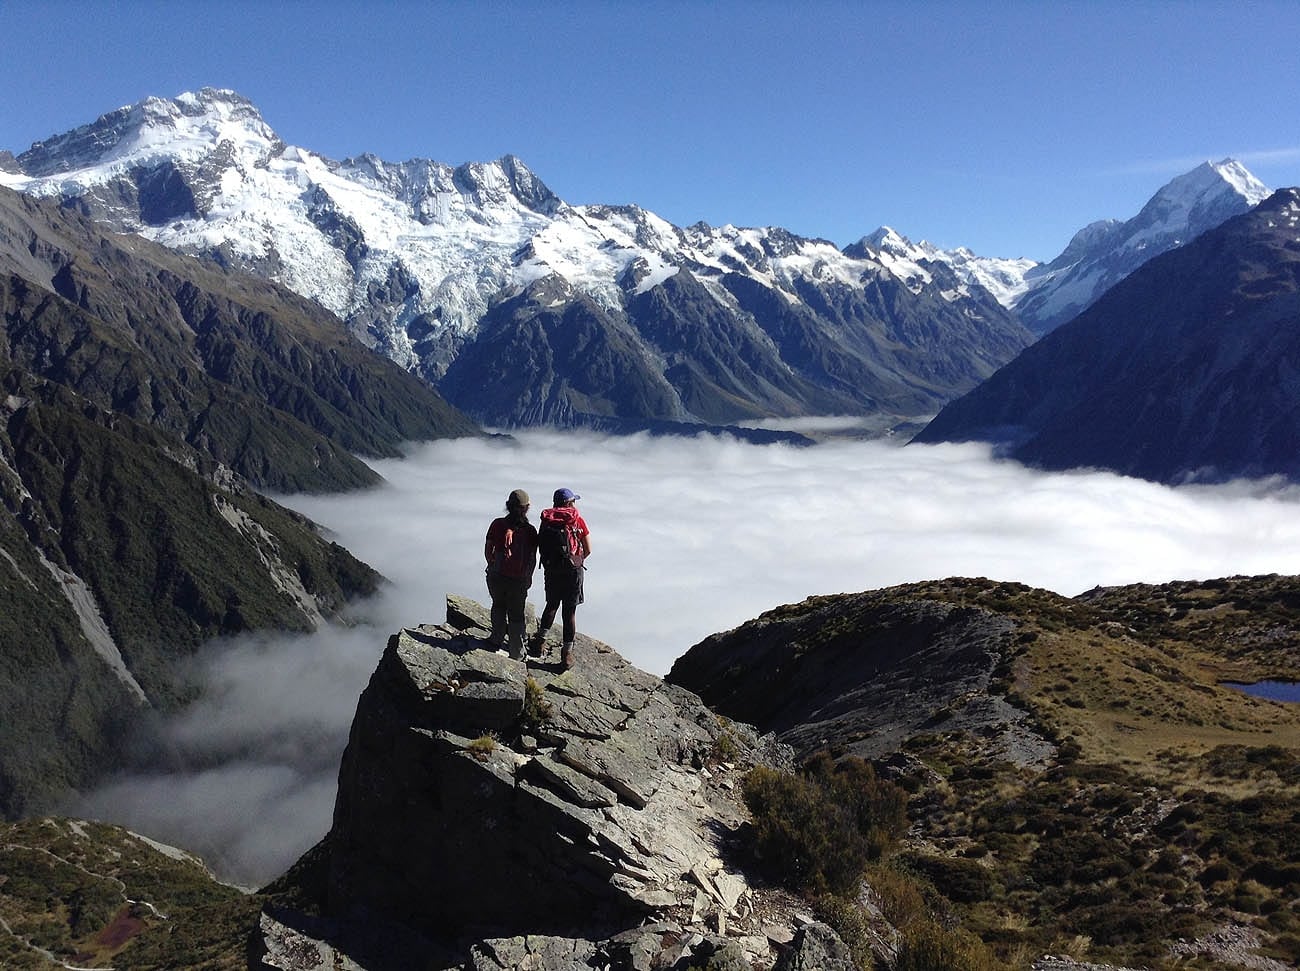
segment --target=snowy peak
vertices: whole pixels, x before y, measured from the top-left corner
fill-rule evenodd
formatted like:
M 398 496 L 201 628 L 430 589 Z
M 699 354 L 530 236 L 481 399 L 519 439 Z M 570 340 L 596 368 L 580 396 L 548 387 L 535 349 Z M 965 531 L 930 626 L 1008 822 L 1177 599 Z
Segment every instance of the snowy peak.
M 184 93 L 173 99 L 152 97 L 101 116 L 94 122 L 34 144 L 16 159 L 25 176 L 40 178 L 94 166 L 120 167 L 143 164 L 164 153 L 171 158 L 204 156 L 224 142 L 234 146 L 255 147 L 257 155 L 265 156 L 283 145 L 252 103 L 235 92 L 206 87 L 197 93 Z
M 1157 192 L 1130 223 L 1124 246 L 1129 249 L 1143 249 L 1165 238 L 1177 246 L 1222 223 L 1227 218 L 1252 207 L 1268 196 L 1270 191 L 1237 161 L 1226 159 L 1216 163 L 1206 162 L 1191 171 L 1172 180 Z
M 950 267 L 965 286 L 982 286 L 1004 307 L 1010 308 L 1026 286 L 1026 276 L 1038 265 L 1036 261 L 1026 258 L 1014 259 L 978 256 L 966 247 L 944 250 L 924 240 L 916 244 L 890 227 L 882 226 L 844 252 L 872 253 L 897 275 L 929 278 L 929 272 L 923 263 L 942 263 Z
M 1096 222 L 1077 233 L 1060 257 L 1028 274 L 1029 287 L 1014 305 L 1027 327 L 1039 335 L 1045 334 L 1090 307 L 1100 296 L 1151 258 L 1186 244 L 1230 218 L 1250 210 L 1270 193 L 1240 162 L 1226 158 L 1219 162 L 1206 162 L 1164 185 L 1133 218 L 1123 222 L 1111 220 Z

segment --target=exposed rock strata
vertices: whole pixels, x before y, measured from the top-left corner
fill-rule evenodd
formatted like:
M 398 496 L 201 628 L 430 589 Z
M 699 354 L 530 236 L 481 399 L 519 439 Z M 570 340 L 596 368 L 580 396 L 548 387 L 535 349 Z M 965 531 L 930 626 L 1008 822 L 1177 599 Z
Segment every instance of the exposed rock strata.
M 488 620 L 484 607 L 455 597 L 448 599 L 448 623 L 404 630 L 393 636 L 360 701 L 342 766 L 333 828 L 318 852 L 322 908 L 336 924 L 330 934 L 278 914 L 263 923 L 267 967 L 299 968 L 290 955 L 310 952 L 343 966 L 369 947 L 375 926 L 393 926 L 448 950 L 447 968 L 664 968 L 726 947 L 769 968 L 777 956 L 773 941 L 790 941 L 796 928 L 789 897 L 752 884 L 739 865 L 737 832 L 748 816 L 739 795 L 739 775 L 757 763 L 789 766 L 789 749 L 712 713 L 696 696 L 635 668 L 605 645 L 579 634 L 575 668 L 562 671 L 555 642 L 528 664 L 485 649 Z
M 815 598 L 771 610 L 734 630 L 710 636 L 677 660 L 666 679 L 699 692 L 717 710 L 773 730 L 803 756 L 832 745 L 869 759 L 893 757 L 912 734 L 941 723 L 948 730 L 962 728 L 983 738 L 987 747 L 1009 761 L 1032 765 L 1050 756 L 1054 747 L 1026 723 L 1026 714 L 989 689 L 1004 650 L 1016 633 L 1015 620 L 982 607 L 963 604 L 959 595 L 944 601 L 921 589 L 893 589 Z

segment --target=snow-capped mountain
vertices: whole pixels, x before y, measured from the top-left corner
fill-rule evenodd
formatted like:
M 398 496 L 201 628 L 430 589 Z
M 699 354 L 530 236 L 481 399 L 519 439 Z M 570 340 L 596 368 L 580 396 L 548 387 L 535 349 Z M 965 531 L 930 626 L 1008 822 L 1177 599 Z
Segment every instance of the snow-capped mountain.
M 887 226 L 882 226 L 873 233 L 861 239 L 855 248 L 873 254 L 897 274 L 923 276 L 925 264 L 939 262 L 947 263 L 965 284 L 982 286 L 1005 307 L 1012 308 L 1027 286 L 1026 276 L 1038 265 L 1038 261 L 1027 258 L 1014 259 L 978 256 L 966 247 L 943 250 L 923 240 L 917 244 Z
M 1073 320 L 1051 332 L 971 393 L 947 405 L 916 439 L 923 442 L 993 440 L 1006 455 L 1028 464 L 1055 469 L 1094 467 L 1169 483 L 1280 475 L 1300 481 L 1300 412 L 1296 406 L 1296 362 L 1300 353 L 1300 189 L 1282 189 L 1244 213 L 1145 263 Z
M 1245 212 L 1267 197 L 1270 191 L 1236 160 L 1226 159 L 1219 162 L 1207 162 L 1168 183 L 1156 193 L 1137 215 L 1126 221 L 1106 220 L 1091 224 L 1077 233 L 1063 253 L 1051 262 L 1028 270 L 1025 276 L 1025 290 L 1012 304 L 1024 322 L 1035 334 L 1044 334 L 1082 312 L 1115 284 L 1155 256 L 1185 244 L 1234 216 Z
M 1182 245 L 1233 216 L 1245 212 L 1268 196 L 1270 191 L 1236 160 L 1226 159 L 1217 163 L 1207 162 L 1169 182 L 1155 194 L 1138 215 L 1128 220 L 1102 219 L 1080 229 L 1061 254 L 1046 264 L 1028 258 L 1012 259 L 979 256 L 964 248 L 944 250 L 924 241 L 916 243 L 887 226 L 860 240 L 854 250 L 872 253 L 900 276 L 923 276 L 927 265 L 946 262 L 964 283 L 983 286 L 1005 306 L 1016 311 L 1030 331 L 1042 335 L 1089 307 L 1103 293 L 1152 257 Z
M 571 206 L 556 196 L 515 157 L 454 167 L 423 159 L 393 164 L 369 155 L 338 162 L 281 141 L 249 101 L 230 91 L 208 89 L 170 99 L 149 99 L 32 146 L 0 171 L 0 182 L 37 195 L 54 196 L 108 226 L 267 276 L 333 310 L 366 343 L 430 380 L 477 418 L 506 424 L 610 419 L 727 422 L 755 417 L 833 412 L 924 414 L 977 383 L 1027 345 L 1030 337 L 972 273 L 964 280 L 941 262 L 916 269 L 886 247 L 838 249 L 830 242 L 800 238 L 778 228 L 678 227 L 637 206 Z

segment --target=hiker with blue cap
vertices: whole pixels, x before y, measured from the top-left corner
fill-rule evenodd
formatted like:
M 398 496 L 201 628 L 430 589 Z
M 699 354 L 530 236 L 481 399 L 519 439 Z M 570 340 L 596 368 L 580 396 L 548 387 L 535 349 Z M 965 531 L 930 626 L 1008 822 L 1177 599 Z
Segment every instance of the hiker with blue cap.
M 538 534 L 538 549 L 544 573 L 546 604 L 530 646 L 534 655 L 540 655 L 546 634 L 554 621 L 557 610 L 561 613 L 563 636 L 561 660 L 565 670 L 573 666 L 573 643 L 576 636 L 576 607 L 583 602 L 583 578 L 585 560 L 591 553 L 590 531 L 574 504 L 580 497 L 568 488 L 559 488 L 553 494 L 553 507 L 542 511 Z

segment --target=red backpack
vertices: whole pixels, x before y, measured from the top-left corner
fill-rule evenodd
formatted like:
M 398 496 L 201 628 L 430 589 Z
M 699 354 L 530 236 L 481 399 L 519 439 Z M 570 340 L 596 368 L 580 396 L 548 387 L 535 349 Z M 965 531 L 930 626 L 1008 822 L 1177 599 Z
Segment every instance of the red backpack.
M 542 565 L 546 570 L 566 567 L 575 570 L 582 568 L 584 557 L 580 532 L 572 520 L 572 516 L 559 509 L 547 509 L 541 513 L 541 523 L 538 533 L 538 548 Z

